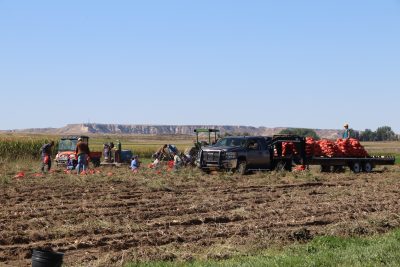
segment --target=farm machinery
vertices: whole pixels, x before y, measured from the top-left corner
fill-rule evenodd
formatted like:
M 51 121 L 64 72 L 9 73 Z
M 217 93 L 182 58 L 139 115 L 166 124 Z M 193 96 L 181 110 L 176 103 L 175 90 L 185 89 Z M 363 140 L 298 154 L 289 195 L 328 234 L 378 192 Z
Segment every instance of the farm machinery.
M 217 134 L 221 131 L 217 129 L 201 128 L 197 128 L 193 130 L 196 135 L 196 141 L 194 142 L 194 146 L 193 146 L 189 148 L 185 151 L 185 155 L 187 155 L 190 160 L 192 166 L 193 165 L 194 167 L 196 160 L 197 162 L 199 152 L 201 148 L 213 144 L 217 142 Z M 199 136 L 199 134 L 203 134 L 205 133 L 208 137 L 208 142 L 206 141 L 200 141 Z M 213 141 L 212 139 L 212 135 L 214 135 Z
M 58 143 L 58 149 L 55 160 L 57 166 L 66 166 L 69 160 L 73 162 L 73 166 L 76 166 L 77 160 L 75 153 L 76 146 L 80 137 L 84 143 L 89 144 L 89 136 L 65 136 L 60 139 Z M 92 164 L 96 167 L 100 166 L 101 152 L 90 152 L 89 157 Z
M 105 166 L 118 166 L 130 164 L 131 160 L 133 156 L 133 152 L 130 150 L 122 150 L 122 145 L 121 143 L 118 139 L 116 144 L 115 146 L 113 142 L 107 143 L 106 142 L 103 146 L 103 156 L 104 160 L 100 163 L 100 165 Z

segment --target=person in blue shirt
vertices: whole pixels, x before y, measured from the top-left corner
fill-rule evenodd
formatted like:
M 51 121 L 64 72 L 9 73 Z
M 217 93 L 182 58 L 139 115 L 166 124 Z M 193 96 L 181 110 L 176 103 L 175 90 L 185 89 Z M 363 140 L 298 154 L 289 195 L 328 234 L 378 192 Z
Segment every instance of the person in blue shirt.
M 350 131 L 349 126 L 346 122 L 346 124 L 344 124 L 344 127 L 345 129 L 342 136 L 343 139 L 349 139 L 350 137 Z
M 74 162 L 74 158 L 73 158 L 70 156 L 69 155 L 67 162 L 67 170 L 74 170 L 75 166 Z
M 137 172 L 140 164 L 138 158 L 138 156 L 133 156 L 135 157 L 132 157 L 131 165 L 130 167 L 133 172 Z

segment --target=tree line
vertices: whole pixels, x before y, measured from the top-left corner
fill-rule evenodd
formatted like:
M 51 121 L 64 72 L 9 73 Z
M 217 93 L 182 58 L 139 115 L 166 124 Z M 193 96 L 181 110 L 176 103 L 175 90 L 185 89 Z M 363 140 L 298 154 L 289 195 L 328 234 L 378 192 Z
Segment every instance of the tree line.
M 378 127 L 376 131 L 372 131 L 371 129 L 366 129 L 363 131 L 357 131 L 353 129 L 350 129 L 350 136 L 357 139 L 361 141 L 396 141 L 400 140 L 399 135 L 395 134 L 390 126 L 381 126 L 383 127 Z M 314 130 L 305 128 L 288 128 L 281 131 L 280 134 L 292 134 L 301 136 L 306 137 L 312 137 L 317 140 L 321 139 Z
M 372 131 L 371 129 L 366 129 L 363 131 L 359 133 L 359 138 L 357 138 L 361 141 L 398 141 L 399 139 L 399 135 L 395 134 L 391 127 L 387 126 L 381 126 L 383 127 L 378 127 L 376 131 Z
M 363 131 L 358 131 L 350 128 L 350 136 L 361 141 L 400 141 L 400 136 L 395 133 L 390 126 L 383 126 L 376 129 L 378 130 L 373 131 L 370 129 L 366 129 Z M 287 134 L 298 135 L 304 137 L 311 137 L 317 140 L 321 139 L 319 135 L 313 129 L 303 128 L 286 128 L 279 132 L 279 134 Z M 250 136 L 251 134 L 247 132 L 241 133 L 237 132 L 231 133 L 227 132 L 219 137 L 234 136 Z

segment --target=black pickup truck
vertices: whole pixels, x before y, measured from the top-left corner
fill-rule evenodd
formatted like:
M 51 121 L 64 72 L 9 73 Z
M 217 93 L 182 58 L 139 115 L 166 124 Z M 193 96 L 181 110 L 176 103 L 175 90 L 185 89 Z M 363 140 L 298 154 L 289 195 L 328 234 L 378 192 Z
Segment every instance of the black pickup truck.
M 244 174 L 249 171 L 256 170 L 271 170 L 277 168 L 277 167 L 291 170 L 292 162 L 294 160 L 300 163 L 302 157 L 299 155 L 294 158 L 294 155 L 288 156 L 282 156 L 282 142 L 292 142 L 304 147 L 305 144 L 304 138 L 297 136 L 282 136 L 266 137 L 258 136 L 254 137 L 246 136 L 240 136 L 228 137 L 221 139 L 213 146 L 205 147 L 200 151 L 198 164 L 201 169 L 205 171 L 210 170 L 221 170 L 219 169 L 235 170 L 240 173 Z M 276 150 L 278 155 L 274 155 Z M 300 150 L 305 152 L 304 148 Z
M 199 152 L 199 156 L 197 162 L 198 167 L 207 172 L 211 170 L 229 170 L 236 171 L 242 175 L 250 171 L 261 170 L 286 170 L 291 171 L 293 165 L 320 165 L 322 171 L 331 170 L 337 170 L 346 166 L 356 173 L 363 171 L 370 172 L 377 165 L 392 165 L 396 162 L 394 157 L 379 156 L 358 158 L 330 157 L 315 157 L 312 155 L 306 155 L 306 145 L 305 138 L 295 135 L 276 135 L 269 137 L 258 136 L 254 137 L 250 136 L 233 136 L 220 139 L 215 145 L 202 148 Z M 297 153 L 289 153 L 291 154 L 282 153 L 283 143 L 290 142 L 295 146 Z

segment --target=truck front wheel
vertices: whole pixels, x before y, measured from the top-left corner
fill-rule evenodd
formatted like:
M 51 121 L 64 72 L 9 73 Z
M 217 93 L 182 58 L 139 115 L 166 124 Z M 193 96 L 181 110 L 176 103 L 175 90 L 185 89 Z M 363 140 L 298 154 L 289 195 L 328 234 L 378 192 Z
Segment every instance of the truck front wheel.
M 244 161 L 240 161 L 238 164 L 238 166 L 236 170 L 239 174 L 244 175 L 246 174 L 247 170 L 247 163 Z

